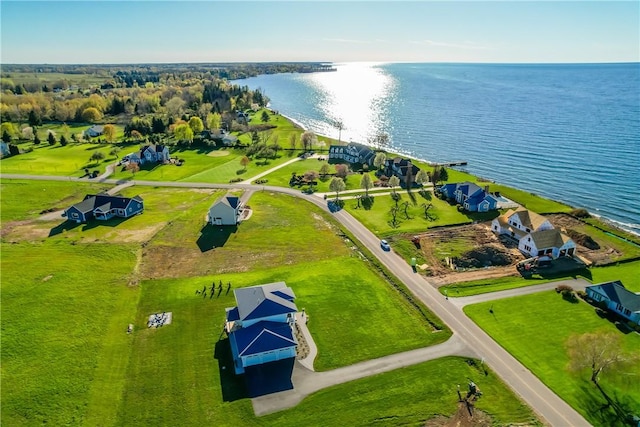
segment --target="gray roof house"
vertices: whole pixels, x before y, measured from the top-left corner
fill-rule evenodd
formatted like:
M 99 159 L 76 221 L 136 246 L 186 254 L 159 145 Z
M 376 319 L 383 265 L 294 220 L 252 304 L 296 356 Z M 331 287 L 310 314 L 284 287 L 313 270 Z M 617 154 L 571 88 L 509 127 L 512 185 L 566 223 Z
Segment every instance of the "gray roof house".
M 239 197 L 227 195 L 217 200 L 210 208 L 208 215 L 208 222 L 213 225 L 236 225 L 239 223 L 242 210 L 242 205 Z
M 366 164 L 370 167 L 373 163 L 375 156 L 375 152 L 370 147 L 360 144 L 354 143 L 350 143 L 347 145 L 331 145 L 329 148 L 329 162 L 343 161 L 350 164 Z
M 613 281 L 585 287 L 586 294 L 595 301 L 605 302 L 609 310 L 613 311 L 636 325 L 640 325 L 640 295 L 632 292 L 625 288 L 621 281 Z
M 94 137 L 102 135 L 104 131 L 104 127 L 101 125 L 94 125 L 84 131 L 84 135 L 86 135 L 90 137 Z
M 86 195 L 82 202 L 73 205 L 64 211 L 63 216 L 69 220 L 79 223 L 87 222 L 89 219 L 94 218 L 98 220 L 107 220 L 113 217 L 118 217 L 127 218 L 142 212 L 144 208 L 143 200 L 139 195 L 131 198 L 110 195 L 105 193 L 94 195 Z

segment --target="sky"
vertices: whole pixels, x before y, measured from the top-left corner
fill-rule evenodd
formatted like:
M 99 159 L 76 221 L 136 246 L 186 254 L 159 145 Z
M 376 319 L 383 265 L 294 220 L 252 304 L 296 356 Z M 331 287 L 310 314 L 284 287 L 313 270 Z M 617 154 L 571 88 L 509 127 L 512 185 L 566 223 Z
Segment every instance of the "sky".
M 547 63 L 640 62 L 640 1 L 632 1 L 439 1 L 223 1 L 20 1 L 0 0 L 0 63 L 94 64 L 206 62 L 324 61 L 329 62 L 468 62 L 493 63 Z

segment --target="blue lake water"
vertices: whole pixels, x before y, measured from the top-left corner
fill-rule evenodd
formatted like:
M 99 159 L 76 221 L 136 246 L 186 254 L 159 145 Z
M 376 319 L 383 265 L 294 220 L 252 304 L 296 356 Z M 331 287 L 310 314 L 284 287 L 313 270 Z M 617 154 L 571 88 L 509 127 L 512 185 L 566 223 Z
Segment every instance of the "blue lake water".
M 253 89 L 260 88 L 271 100 L 270 106 L 316 133 L 348 141 L 367 143 L 377 132 L 386 132 L 390 137 L 390 149 L 425 160 L 439 162 L 468 161 L 467 172 L 588 210 L 640 235 L 640 64 L 483 64 L 347 63 L 336 64 L 337 72 L 264 75 L 233 82 Z M 340 133 L 334 125 L 336 120 L 342 121 L 344 127 Z

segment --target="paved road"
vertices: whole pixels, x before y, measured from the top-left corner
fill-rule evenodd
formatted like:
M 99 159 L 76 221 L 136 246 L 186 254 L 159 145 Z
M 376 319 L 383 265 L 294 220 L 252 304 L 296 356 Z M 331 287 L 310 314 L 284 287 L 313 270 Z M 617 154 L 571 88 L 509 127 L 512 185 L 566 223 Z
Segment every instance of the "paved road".
M 589 426 L 587 421 L 547 387 L 525 367 L 501 347 L 463 313 L 461 309 L 443 296 L 421 276 L 413 272 L 407 262 L 392 252 L 385 252 L 380 248 L 379 239 L 346 211 L 342 210 L 332 215 L 344 226 L 364 245 L 420 299 L 430 309 L 446 324 L 490 366 L 542 419 L 552 426 Z M 298 190 L 281 187 L 259 186 L 243 184 L 221 184 L 145 181 L 131 180 L 136 185 L 187 188 L 220 188 L 225 189 L 238 188 L 264 190 L 293 195 L 307 200 L 330 213 L 326 201 L 316 197 L 304 194 Z M 10 178 L 67 181 L 92 182 L 91 179 L 62 177 L 9 174 L 1 174 L 0 179 Z M 106 179 L 103 183 L 120 184 L 124 181 Z
M 560 285 L 566 285 L 570 286 L 575 290 L 580 290 L 584 291 L 585 287 L 592 284 L 584 279 L 569 279 L 554 282 L 501 291 L 487 293 L 464 297 L 455 298 L 450 297 L 449 301 L 461 309 L 467 305 L 500 299 L 516 296 L 526 295 L 554 289 Z

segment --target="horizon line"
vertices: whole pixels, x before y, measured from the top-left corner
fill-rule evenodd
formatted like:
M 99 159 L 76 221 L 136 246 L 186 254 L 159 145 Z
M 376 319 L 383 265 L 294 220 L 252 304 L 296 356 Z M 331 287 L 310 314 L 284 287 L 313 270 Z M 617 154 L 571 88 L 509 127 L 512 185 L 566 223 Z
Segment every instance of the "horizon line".
M 578 65 L 601 64 L 640 64 L 640 60 L 630 61 L 596 61 L 586 62 L 582 61 L 572 62 L 530 62 L 526 61 L 518 62 L 503 62 L 497 61 L 493 62 L 479 61 L 417 61 L 413 60 L 407 61 L 398 60 L 388 61 L 310 61 L 221 61 L 173 62 L 107 62 L 101 63 L 97 62 L 93 63 L 70 62 L 58 63 L 41 62 L 9 63 L 0 62 L 0 66 L 34 66 L 38 65 L 45 66 L 112 66 L 135 65 L 205 65 L 228 64 L 328 64 L 332 65 L 347 64 L 396 64 L 400 63 L 415 64 L 451 64 L 504 65 Z

